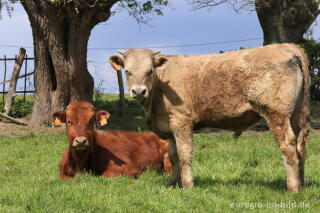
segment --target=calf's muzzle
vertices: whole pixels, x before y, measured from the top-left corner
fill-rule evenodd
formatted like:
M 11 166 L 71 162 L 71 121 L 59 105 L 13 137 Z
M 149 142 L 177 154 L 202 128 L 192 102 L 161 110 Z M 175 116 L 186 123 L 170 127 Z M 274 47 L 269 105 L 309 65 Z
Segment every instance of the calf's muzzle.
M 73 141 L 73 147 L 75 147 L 77 149 L 83 149 L 88 146 L 89 146 L 89 142 L 87 137 L 81 136 L 80 137 L 76 137 Z
M 146 86 L 144 85 L 135 85 L 133 86 L 132 87 L 130 93 L 130 95 L 134 98 L 138 99 L 147 97 L 148 95 L 148 91 Z

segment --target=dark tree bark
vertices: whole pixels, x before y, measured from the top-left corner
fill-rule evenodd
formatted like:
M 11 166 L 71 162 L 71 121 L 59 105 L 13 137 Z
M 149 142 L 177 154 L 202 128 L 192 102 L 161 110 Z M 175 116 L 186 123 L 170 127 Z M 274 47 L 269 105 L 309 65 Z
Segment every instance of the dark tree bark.
M 317 0 L 270 0 L 271 1 L 263 0 L 256 0 L 255 2 L 256 10 L 259 20 L 261 26 L 263 30 L 264 38 L 264 45 L 275 43 L 298 43 L 302 41 L 304 34 L 315 20 L 319 13 L 319 1 Z
M 47 0 L 23 0 L 21 3 L 28 15 L 32 28 L 34 44 L 35 66 L 35 99 L 31 122 L 35 125 L 51 125 L 51 115 L 53 112 L 63 110 L 69 102 L 82 101 L 91 101 L 94 87 L 93 79 L 87 69 L 87 48 L 89 36 L 91 31 L 96 24 L 107 20 L 110 16 L 110 8 L 119 0 L 97 1 L 79 0 L 74 2 L 70 1 L 64 5 L 58 5 Z
M 136 19 L 138 23 L 144 23 L 148 13 L 162 14 L 160 8 L 167 5 L 167 0 L 94 0 L 22 0 L 20 1 L 28 15 L 32 28 L 34 44 L 35 66 L 35 99 L 31 121 L 35 125 L 51 125 L 51 112 L 63 110 L 69 102 L 84 101 L 91 101 L 93 92 L 94 84 L 93 79 L 87 69 L 87 49 L 88 41 L 91 31 L 95 25 L 108 19 L 111 14 L 111 7 L 118 2 L 120 3 L 117 12 L 125 10 Z

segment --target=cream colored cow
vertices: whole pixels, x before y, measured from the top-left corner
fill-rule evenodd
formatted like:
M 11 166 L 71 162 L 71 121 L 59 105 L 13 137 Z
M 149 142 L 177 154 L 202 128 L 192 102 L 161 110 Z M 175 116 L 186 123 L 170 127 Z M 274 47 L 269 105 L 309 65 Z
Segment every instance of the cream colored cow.
M 144 109 L 149 128 L 163 138 L 168 137 L 172 139 L 170 156 L 174 169 L 172 179 L 172 183 L 188 188 L 193 186 L 193 180 L 191 167 L 192 155 L 192 143 L 193 129 L 205 126 L 233 130 L 236 136 L 262 118 L 266 120 L 282 153 L 287 174 L 287 189 L 291 192 L 298 192 L 304 183 L 305 144 L 308 136 L 309 118 L 309 87 L 310 83 L 307 57 L 303 50 L 298 46 L 291 44 L 276 44 L 255 48 L 228 52 L 223 54 L 187 56 L 170 56 L 160 55 L 158 51 L 153 51 L 145 49 L 132 49 L 118 52 L 124 57 L 112 56 L 108 59 L 115 69 L 125 68 L 130 95 L 138 100 Z

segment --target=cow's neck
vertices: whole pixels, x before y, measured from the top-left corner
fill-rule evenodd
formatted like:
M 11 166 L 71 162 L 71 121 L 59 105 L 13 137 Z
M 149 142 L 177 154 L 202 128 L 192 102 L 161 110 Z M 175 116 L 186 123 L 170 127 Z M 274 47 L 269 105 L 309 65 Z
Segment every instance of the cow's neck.
M 161 104 L 163 94 L 163 90 L 161 80 L 162 80 L 157 74 L 153 81 L 152 86 L 152 88 L 150 92 L 150 96 L 148 98 L 141 102 L 140 103 L 144 109 L 146 121 L 149 128 L 151 130 L 155 132 L 158 132 L 156 124 L 156 119 L 154 119 L 154 115 L 158 113 L 156 112 L 158 104 Z
M 160 82 L 161 82 L 158 76 L 156 75 L 153 81 L 152 85 L 152 89 L 151 89 L 149 97 L 140 102 L 140 103 L 144 109 L 146 118 L 148 120 L 153 112 L 154 110 L 153 104 L 155 100 L 156 99 L 160 100 L 160 96 L 162 95 L 162 91 L 160 87 Z
M 75 169 L 78 171 L 76 172 L 81 172 L 90 170 L 91 164 L 90 162 L 93 155 L 93 151 L 90 146 L 88 149 L 84 150 L 72 150 L 71 152 L 73 159 L 75 163 Z

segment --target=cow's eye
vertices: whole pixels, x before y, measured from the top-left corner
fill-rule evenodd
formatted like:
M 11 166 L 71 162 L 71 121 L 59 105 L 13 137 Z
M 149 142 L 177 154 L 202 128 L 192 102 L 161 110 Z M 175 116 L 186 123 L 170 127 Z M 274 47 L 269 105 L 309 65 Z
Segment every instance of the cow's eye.
M 153 71 L 151 69 L 147 74 L 148 78 L 149 77 L 152 75 Z
M 133 74 L 127 70 L 125 72 L 127 76 L 131 76 Z
M 72 121 L 67 121 L 67 125 L 71 126 L 73 124 Z

